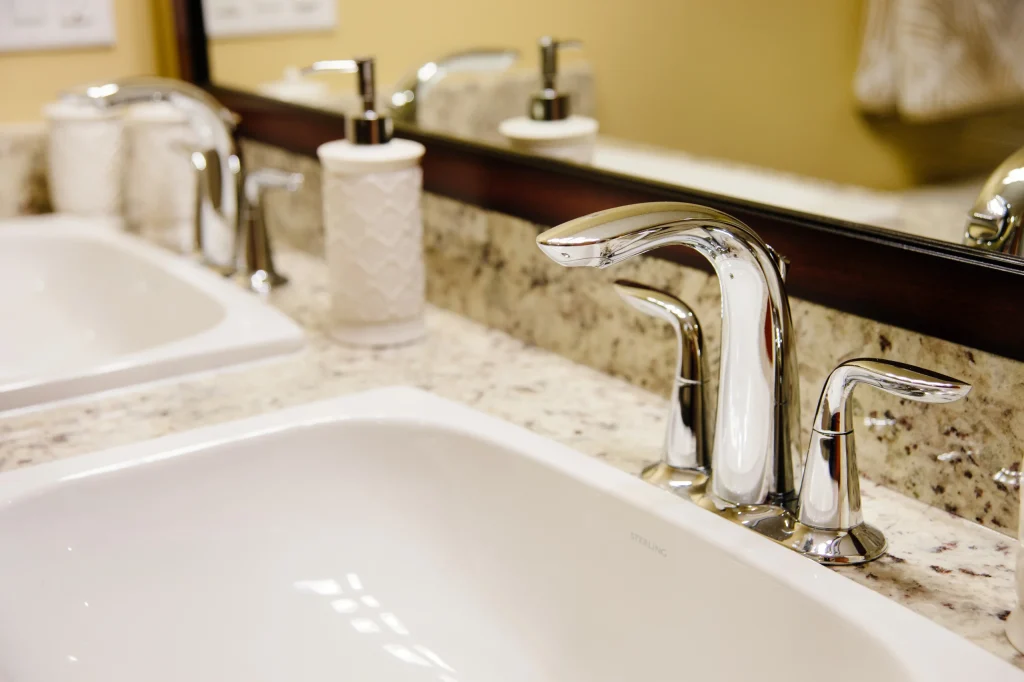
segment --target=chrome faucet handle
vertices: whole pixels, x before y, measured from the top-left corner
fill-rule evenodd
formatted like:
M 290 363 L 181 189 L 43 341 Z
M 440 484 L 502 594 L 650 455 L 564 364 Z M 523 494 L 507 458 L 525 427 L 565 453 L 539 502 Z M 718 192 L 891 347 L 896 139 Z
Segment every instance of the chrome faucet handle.
M 273 261 L 269 233 L 266 227 L 264 196 L 267 191 L 275 189 L 283 189 L 293 193 L 303 186 L 304 178 L 302 174 L 267 168 L 250 171 L 244 180 L 244 194 L 245 228 L 240 235 L 242 242 L 240 248 L 242 267 L 235 276 L 244 286 L 258 293 L 266 294 L 274 287 L 287 283 L 287 278 L 276 271 Z
M 665 489 L 690 491 L 701 488 L 707 482 L 711 461 L 711 424 L 713 420 L 707 395 L 708 372 L 700 324 L 694 312 L 678 298 L 664 291 L 635 282 L 620 279 L 614 282 L 614 290 L 625 302 L 644 314 L 669 323 L 675 332 L 678 344 L 676 371 L 673 386 L 662 460 L 646 467 L 641 474 L 642 479 Z
M 961 399 L 970 392 L 971 386 L 963 381 L 906 364 L 878 359 L 863 358 L 846 361 L 834 369 L 824 385 L 815 416 L 800 490 L 798 520 L 805 527 L 794 534 L 795 549 L 824 564 L 854 564 L 872 560 L 885 552 L 886 540 L 881 531 L 863 521 L 852 417 L 849 398 L 857 384 L 866 384 L 907 399 L 932 403 L 946 403 Z
M 279 188 L 294 192 L 301 188 L 304 182 L 304 174 L 297 172 L 292 172 L 271 168 L 261 168 L 249 172 L 245 178 L 244 187 L 245 198 L 250 205 L 258 205 L 264 192 L 269 189 Z
M 534 120 L 550 121 L 566 119 L 570 116 L 570 100 L 569 95 L 557 92 L 558 54 L 561 49 L 578 49 L 582 47 L 582 42 L 578 40 L 555 39 L 549 36 L 543 36 L 537 41 L 540 49 L 540 62 L 542 89 L 531 98 L 529 112 L 529 117 Z

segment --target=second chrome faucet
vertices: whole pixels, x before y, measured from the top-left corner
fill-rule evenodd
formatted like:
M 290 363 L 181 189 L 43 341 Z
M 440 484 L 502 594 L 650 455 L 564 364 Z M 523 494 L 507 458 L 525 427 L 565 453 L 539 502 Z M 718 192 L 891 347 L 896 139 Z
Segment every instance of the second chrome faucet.
M 660 486 L 685 493 L 702 506 L 824 564 L 856 564 L 879 557 L 886 549 L 885 535 L 863 521 L 849 397 L 856 384 L 865 383 L 908 399 L 929 402 L 950 402 L 966 396 L 971 387 L 962 381 L 900 363 L 871 359 L 849 360 L 833 370 L 822 392 L 805 457 L 799 449 L 799 401 L 795 338 L 785 286 L 786 262 L 744 223 L 724 213 L 698 205 L 665 202 L 634 205 L 598 212 L 560 225 L 537 236 L 538 247 L 552 260 L 564 266 L 607 267 L 662 246 L 687 245 L 701 253 L 712 264 L 721 285 L 722 342 L 716 415 L 712 433 L 706 396 L 706 367 L 700 327 L 692 310 L 671 294 L 628 281 L 615 282 L 616 293 L 638 310 L 673 324 L 680 345 L 663 460 L 645 469 L 641 477 Z
M 262 196 L 264 189 L 280 186 L 293 191 L 301 182 L 301 176 L 265 169 L 246 174 L 234 134 L 239 118 L 204 90 L 192 84 L 173 79 L 152 77 L 129 77 L 101 84 L 81 86 L 65 91 L 64 96 L 103 108 L 117 108 L 150 101 L 165 101 L 185 113 L 195 139 L 187 150 L 196 178 L 196 204 L 194 226 L 197 255 L 205 263 L 225 275 L 236 274 L 243 285 L 258 293 L 267 293 L 271 287 L 286 280 L 273 269 L 268 235 L 263 215 Z M 222 258 L 209 259 L 209 228 L 216 224 L 227 230 L 228 254 Z

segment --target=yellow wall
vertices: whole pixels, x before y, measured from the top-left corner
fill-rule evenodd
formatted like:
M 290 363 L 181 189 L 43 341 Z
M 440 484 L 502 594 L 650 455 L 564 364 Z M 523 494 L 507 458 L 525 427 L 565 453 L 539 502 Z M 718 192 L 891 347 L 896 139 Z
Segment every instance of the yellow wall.
M 369 53 L 378 54 L 381 82 L 392 82 L 410 66 L 452 49 L 477 45 L 513 45 L 535 60 L 535 39 L 542 33 L 582 39 L 597 77 L 598 109 L 602 131 L 609 135 L 841 181 L 893 188 L 911 183 L 910 173 L 898 150 L 874 133 L 855 111 L 851 90 L 861 23 L 861 0 L 776 0 L 767 3 L 748 0 L 433 0 L 390 0 L 383 15 L 380 3 L 340 3 L 337 31 L 303 36 L 218 40 L 210 49 L 215 80 L 248 87 L 277 77 L 285 65 Z
M 520 48 L 530 64 L 536 60 L 535 38 L 542 33 L 581 38 L 597 77 L 598 113 L 603 131 L 609 135 L 806 175 L 881 188 L 898 188 L 990 168 L 1024 141 L 1016 124 L 1021 112 L 1008 112 L 978 119 L 926 126 L 866 121 L 858 112 L 850 89 L 858 50 L 863 0 L 630 0 L 392 0 L 386 4 L 339 2 L 339 28 L 329 32 L 212 41 L 211 58 L 215 81 L 246 87 L 278 78 L 286 65 L 367 53 L 378 54 L 381 83 L 393 82 L 412 66 L 451 50 L 472 46 L 507 45 Z M 85 81 L 135 74 L 174 75 L 168 0 L 116 0 L 117 46 L 105 48 L 0 54 L 0 122 L 38 119 L 40 107 L 64 87 Z
M 4 53 L 0 53 L 0 84 L 4 95 L 0 103 L 0 122 L 27 121 L 40 119 L 40 108 L 64 87 L 95 80 L 132 75 L 154 75 L 168 72 L 168 57 L 161 49 L 167 44 L 159 40 L 159 29 L 168 18 L 166 0 L 115 0 L 116 42 L 115 47 Z

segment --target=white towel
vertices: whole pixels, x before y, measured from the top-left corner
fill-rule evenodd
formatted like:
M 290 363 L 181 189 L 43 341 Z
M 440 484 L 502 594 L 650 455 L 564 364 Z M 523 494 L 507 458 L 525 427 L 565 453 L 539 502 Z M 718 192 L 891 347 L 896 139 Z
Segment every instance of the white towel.
M 867 0 L 865 32 L 854 84 L 855 95 L 862 109 L 873 114 L 896 115 L 904 119 L 921 122 L 943 120 L 1024 102 L 1024 0 Z

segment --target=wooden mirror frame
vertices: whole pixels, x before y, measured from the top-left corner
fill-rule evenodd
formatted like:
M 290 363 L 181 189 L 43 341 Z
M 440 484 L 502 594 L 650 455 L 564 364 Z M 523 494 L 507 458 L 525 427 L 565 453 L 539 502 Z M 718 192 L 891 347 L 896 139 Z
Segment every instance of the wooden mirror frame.
M 678 201 L 702 204 L 729 213 L 746 223 L 791 261 L 786 284 L 791 295 L 825 306 L 1017 360 L 1024 358 L 1024 260 L 879 228 L 797 212 L 545 158 L 536 157 L 398 125 L 396 135 L 423 143 L 427 150 L 423 161 L 424 190 L 547 226 L 615 206 L 650 201 Z M 213 84 L 200 0 L 172 0 L 179 77 L 201 86 L 242 117 L 238 135 L 313 157 L 319 144 L 344 137 L 344 116 Z M 668 248 L 653 255 L 709 271 L 708 263 L 692 250 Z

